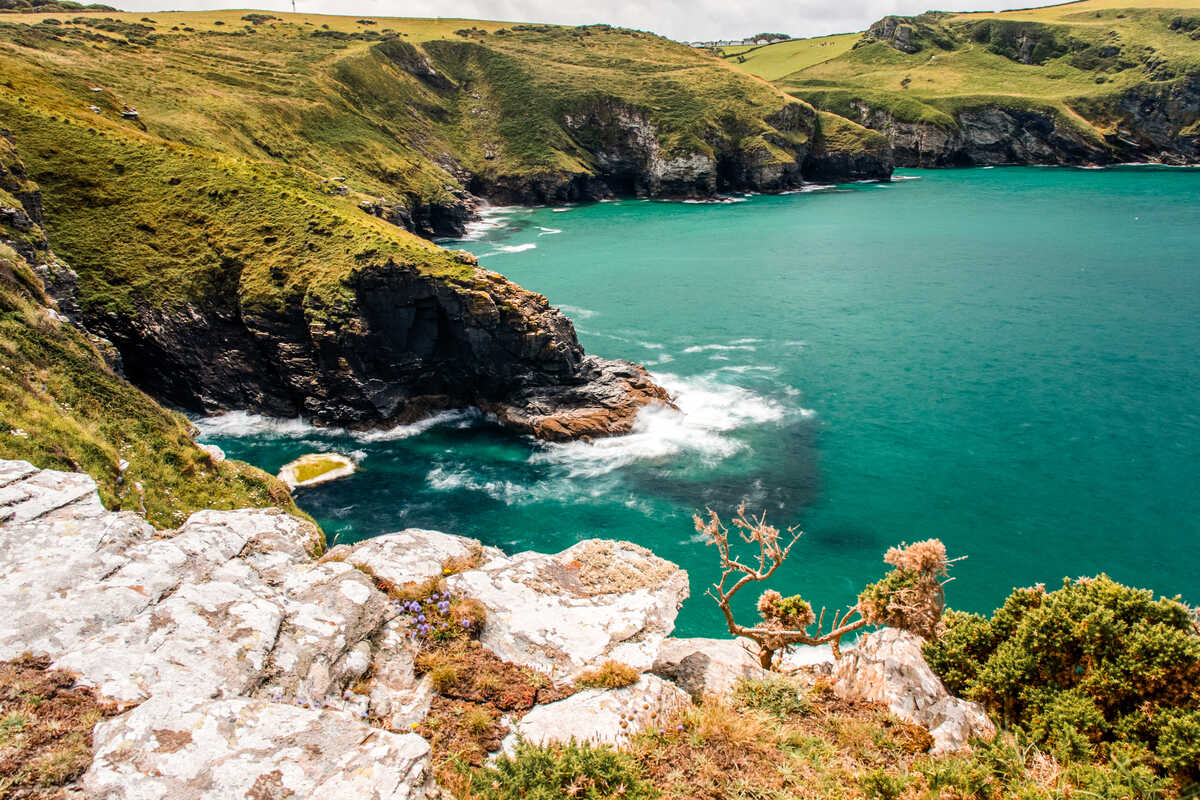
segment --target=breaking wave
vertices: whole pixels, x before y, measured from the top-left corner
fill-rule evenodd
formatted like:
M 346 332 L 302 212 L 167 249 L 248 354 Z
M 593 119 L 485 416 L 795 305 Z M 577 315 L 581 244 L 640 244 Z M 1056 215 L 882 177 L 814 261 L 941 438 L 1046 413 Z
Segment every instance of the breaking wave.
M 789 414 L 780 403 L 741 387 L 721 382 L 710 376 L 684 378 L 668 374 L 655 374 L 654 379 L 674 396 L 679 411 L 662 406 L 649 406 L 640 413 L 630 434 L 591 441 L 543 444 L 529 459 L 531 463 L 560 465 L 566 468 L 570 477 L 597 477 L 637 462 L 659 460 L 685 452 L 709 467 L 737 453 L 747 446 L 731 433 L 741 428 L 779 422 Z M 800 409 L 801 416 L 811 416 L 811 411 Z

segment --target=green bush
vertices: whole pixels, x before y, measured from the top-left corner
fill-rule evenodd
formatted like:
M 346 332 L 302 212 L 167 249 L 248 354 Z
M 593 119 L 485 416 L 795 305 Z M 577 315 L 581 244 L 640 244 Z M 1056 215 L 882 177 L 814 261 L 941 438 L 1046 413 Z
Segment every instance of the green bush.
M 1128 588 L 1104 576 L 1065 582 L 1053 593 L 1039 587 L 1017 590 L 991 618 L 951 611 L 945 617 L 945 636 L 925 646 L 926 659 L 951 691 L 980 701 L 1004 722 L 1062 758 L 1086 761 L 1115 753 L 1118 742 L 1141 749 L 1155 766 L 1182 779 L 1200 776 L 1200 639 L 1189 609 L 1176 599 L 1154 599 L 1151 591 Z
M 651 800 L 658 797 L 658 791 L 642 777 L 641 770 L 633 759 L 608 747 L 574 743 L 537 747 L 520 741 L 513 756 L 502 756 L 489 766 L 475 771 L 471 777 L 471 788 L 482 800 L 559 800 L 567 796 L 584 800 L 605 800 L 619 798 L 623 800 Z

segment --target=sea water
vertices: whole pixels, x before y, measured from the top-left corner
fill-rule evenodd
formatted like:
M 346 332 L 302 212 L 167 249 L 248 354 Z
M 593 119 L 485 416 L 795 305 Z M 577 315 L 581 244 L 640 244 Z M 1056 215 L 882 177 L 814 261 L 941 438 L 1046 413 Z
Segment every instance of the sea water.
M 352 477 L 296 492 L 297 500 L 340 543 L 410 527 L 424 527 L 471 536 L 508 550 L 556 551 L 589 536 L 632 540 L 688 569 L 693 594 L 678 618 L 681 635 L 719 635 L 723 624 L 703 589 L 717 576 L 716 552 L 695 536 L 691 515 L 710 507 L 727 517 L 742 500 L 780 527 L 796 525 L 805 532 L 773 586 L 834 609 L 851 604 L 863 584 L 883 574 L 882 554 L 892 544 L 938 536 L 961 561 L 947 590 L 951 606 L 988 613 L 1016 587 L 1105 572 L 1124 582 L 1200 602 L 1200 196 L 1200 171 L 1135 168 L 1102 170 L 1000 168 L 901 172 L 896 182 L 854 184 L 712 204 L 625 200 L 561 208 L 493 209 L 467 240 L 445 244 L 474 252 L 483 264 L 542 294 L 571 317 L 588 352 L 642 362 L 676 397 L 680 411 L 644 411 L 632 435 L 590 443 L 544 444 L 505 432 L 474 411 L 444 413 L 418 424 L 370 434 L 318 431 L 303 423 L 232 414 L 202 422 L 203 439 L 271 472 L 305 452 L 331 450 L 353 457 L 361 469 Z

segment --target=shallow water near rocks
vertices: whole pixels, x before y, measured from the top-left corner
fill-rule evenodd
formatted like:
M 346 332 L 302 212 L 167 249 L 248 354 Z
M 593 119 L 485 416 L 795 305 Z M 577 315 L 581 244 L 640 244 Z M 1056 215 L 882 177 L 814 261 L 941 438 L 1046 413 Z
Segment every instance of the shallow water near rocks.
M 341 543 L 409 527 L 426 527 L 472 536 L 509 550 L 558 550 L 588 536 L 633 540 L 688 569 L 693 587 L 677 626 L 682 635 L 720 635 L 723 624 L 703 589 L 715 576 L 715 552 L 695 538 L 690 514 L 709 505 L 727 515 L 743 497 L 778 525 L 799 524 L 806 533 L 775 585 L 786 593 L 799 592 L 816 605 L 849 605 L 864 582 L 883 574 L 882 553 L 891 544 L 937 536 L 963 561 L 947 594 L 953 607 L 989 612 L 1015 587 L 1105 571 L 1119 580 L 1200 602 L 1194 577 L 1200 565 L 1200 171 L 1139 168 L 1104 170 L 1000 168 L 902 172 L 894 184 L 858 184 L 717 205 L 624 200 L 566 209 L 500 209 L 457 245 L 478 254 L 483 264 L 544 295 L 570 315 L 588 352 L 644 362 L 677 397 L 683 413 L 645 412 L 633 436 L 590 444 L 544 445 L 506 433 L 469 411 L 452 413 L 390 431 L 356 435 L 235 414 L 202 422 L 203 439 L 271 472 L 305 452 L 330 450 L 352 456 L 361 469 L 346 479 L 297 491 L 297 500 Z

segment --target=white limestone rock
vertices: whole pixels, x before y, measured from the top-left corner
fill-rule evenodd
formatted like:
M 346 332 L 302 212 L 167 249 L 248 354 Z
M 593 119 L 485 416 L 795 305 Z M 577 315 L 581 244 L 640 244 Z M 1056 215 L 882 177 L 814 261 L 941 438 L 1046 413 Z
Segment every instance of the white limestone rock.
M 844 699 L 873 701 L 884 704 L 900 719 L 926 728 L 934 739 L 933 754 L 969 749 L 970 737 L 991 739 L 997 730 L 980 705 L 951 696 L 925 661 L 921 651 L 923 640 L 915 634 L 889 627 L 860 638 L 854 650 L 844 655 L 833 671 L 833 690 Z
M 485 606 L 488 616 L 479 641 L 502 659 L 534 668 L 561 682 L 572 678 L 589 666 L 612 659 L 645 671 L 652 666 L 664 639 L 672 632 L 679 607 L 689 592 L 687 573 L 636 544 L 588 539 L 554 555 L 526 552 L 488 562 L 480 568 L 456 575 L 448 581 L 453 591 L 473 597 Z
M 285 798 L 337 798 L 341 800 L 423 800 L 433 787 L 429 766 L 429 744 L 415 733 L 397 734 L 373 729 L 341 712 L 312 710 L 254 699 L 200 700 L 182 704 L 175 698 L 158 695 L 130 712 L 98 724 L 94 733 L 94 762 L 81 781 L 90 800 L 225 800 L 230 797 L 281 800 Z
M 770 673 L 761 667 L 758 655 L 750 649 L 753 645 L 743 639 L 669 638 L 662 645 L 652 668 L 654 674 L 674 682 L 695 698 L 707 694 L 728 698 L 739 681 L 747 679 L 760 679 L 768 677 Z
M 398 586 L 429 580 L 443 574 L 443 565 L 450 560 L 470 561 L 501 557 L 501 552 L 492 548 L 484 549 L 477 540 L 438 532 L 413 528 L 372 538 L 352 546 L 343 557 L 346 562 L 367 570 L 376 577 Z
M 518 739 L 537 745 L 574 741 L 619 746 L 627 745 L 631 737 L 643 731 L 667 725 L 676 714 L 691 705 L 691 697 L 679 687 L 652 674 L 644 674 L 637 683 L 625 688 L 610 690 L 591 689 L 580 692 L 560 701 L 536 706 L 518 722 L 501 746 L 505 753 L 513 753 Z

